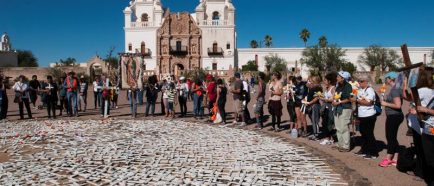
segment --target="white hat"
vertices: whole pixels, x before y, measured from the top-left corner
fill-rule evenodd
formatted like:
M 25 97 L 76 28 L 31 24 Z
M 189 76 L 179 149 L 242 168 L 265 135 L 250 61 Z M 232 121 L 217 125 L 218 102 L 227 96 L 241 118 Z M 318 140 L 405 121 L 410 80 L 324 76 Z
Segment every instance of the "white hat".
M 351 77 L 350 73 L 349 73 L 345 71 L 341 71 L 337 74 L 340 74 L 338 75 L 342 77 L 346 80 L 347 80 Z
M 183 76 L 179 78 L 181 81 L 185 80 L 185 77 Z

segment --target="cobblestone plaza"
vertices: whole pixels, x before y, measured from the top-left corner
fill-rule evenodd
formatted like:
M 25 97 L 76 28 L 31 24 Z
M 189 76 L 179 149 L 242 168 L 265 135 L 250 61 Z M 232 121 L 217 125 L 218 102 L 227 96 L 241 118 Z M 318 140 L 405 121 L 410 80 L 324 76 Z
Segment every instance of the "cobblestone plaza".
M 1 146 L 0 150 L 8 155 L 8 161 L 0 164 L 0 184 L 5 185 L 41 184 L 56 185 L 192 185 L 347 185 L 340 174 L 335 173 L 325 161 L 308 153 L 304 148 L 289 143 L 279 138 L 264 135 L 253 131 L 227 127 L 220 127 L 183 121 L 157 120 L 117 120 L 99 121 L 95 120 L 79 121 L 56 121 L 37 121 L 0 123 Z

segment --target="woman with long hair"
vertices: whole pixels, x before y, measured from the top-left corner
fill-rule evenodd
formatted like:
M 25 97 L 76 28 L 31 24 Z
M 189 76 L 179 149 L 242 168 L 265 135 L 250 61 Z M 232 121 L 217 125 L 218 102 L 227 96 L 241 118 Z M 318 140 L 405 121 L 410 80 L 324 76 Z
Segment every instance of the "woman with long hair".
M 296 80 L 294 76 L 289 76 L 288 79 L 288 84 L 287 84 L 285 89 L 285 93 L 287 104 L 287 109 L 290 119 L 290 128 L 289 132 L 290 134 L 293 128 L 296 123 L 296 119 L 295 104 L 295 97 L 294 93 L 295 93 L 294 89 L 295 89 Z
M 328 73 L 325 77 L 324 81 L 323 81 L 325 88 L 323 96 L 319 98 L 323 102 L 322 109 L 322 118 L 323 134 L 324 140 L 319 143 L 322 145 L 330 145 L 334 143 L 333 136 L 332 138 L 334 127 L 333 107 L 332 105 L 333 99 L 334 101 L 333 97 L 335 93 L 336 78 L 337 74 L 335 73 Z
M 270 89 L 269 87 L 270 94 L 269 107 L 269 111 L 272 117 L 272 130 L 279 132 L 281 128 L 280 127 L 282 113 L 282 109 L 283 107 L 281 101 L 281 97 L 283 93 L 283 89 L 281 79 L 282 75 L 278 72 L 274 72 L 272 76 L 272 81 L 270 84 Z
M 302 100 L 304 100 L 307 95 L 307 90 L 306 83 L 302 81 L 302 77 L 297 77 L 296 79 L 295 90 L 294 94 L 295 104 L 296 122 L 296 127 L 298 130 L 298 134 L 303 137 L 307 137 L 308 133 L 307 132 L 307 123 L 305 115 L 302 110 Z M 303 131 L 302 129 L 303 126 Z
M 319 132 L 320 111 L 321 107 L 320 103 L 319 98 L 322 94 L 323 91 L 320 82 L 321 84 L 321 78 L 318 76 L 312 76 L 309 78 L 308 85 L 308 94 L 306 98 L 307 104 L 306 102 L 306 107 L 308 107 L 310 111 L 307 113 L 312 123 L 313 135 L 308 139 L 313 140 L 318 140 L 320 130 Z
M 216 101 L 217 99 L 218 112 L 219 112 L 221 117 L 222 117 L 222 123 L 226 124 L 227 123 L 226 118 L 226 114 L 225 109 L 227 93 L 228 92 L 227 88 L 224 83 L 222 79 L 218 79 L 217 82 L 217 96 Z
M 434 185 L 434 174 L 433 176 L 434 168 L 434 90 L 433 73 L 428 70 L 423 70 L 425 71 L 419 72 L 417 84 L 419 97 L 420 99 L 421 105 L 410 109 L 410 113 L 408 117 L 413 129 L 413 142 L 416 149 L 416 154 L 417 166 L 421 167 L 419 175 L 423 177 L 427 185 Z M 417 113 L 423 115 L 423 121 L 417 121 Z M 407 90 L 407 85 L 408 84 L 404 83 L 404 90 Z M 411 117 L 415 118 L 412 121 L 410 118 Z M 415 126 L 418 122 L 419 126 Z

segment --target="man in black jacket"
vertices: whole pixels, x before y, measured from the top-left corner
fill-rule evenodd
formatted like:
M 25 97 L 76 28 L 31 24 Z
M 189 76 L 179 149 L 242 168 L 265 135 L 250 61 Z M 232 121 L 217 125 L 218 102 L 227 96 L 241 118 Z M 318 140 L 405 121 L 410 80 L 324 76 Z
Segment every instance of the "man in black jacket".
M 45 100 L 47 106 L 48 118 L 54 117 L 52 118 L 56 119 L 56 107 L 58 99 L 58 94 L 57 96 L 58 88 L 58 87 L 56 83 L 54 83 L 52 76 L 47 76 L 47 83 L 44 83 L 42 87 L 42 93 L 43 91 L 46 95 Z

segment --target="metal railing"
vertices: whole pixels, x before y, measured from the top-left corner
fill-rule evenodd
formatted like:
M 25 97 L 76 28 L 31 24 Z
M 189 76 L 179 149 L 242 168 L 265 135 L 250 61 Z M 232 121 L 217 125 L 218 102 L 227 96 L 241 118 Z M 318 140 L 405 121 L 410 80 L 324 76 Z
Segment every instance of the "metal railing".
M 230 25 L 230 22 L 227 20 L 203 20 L 202 23 L 202 25 L 209 26 L 225 26 Z
M 179 46 L 181 47 L 175 46 L 171 46 L 170 49 L 170 53 L 175 54 L 186 54 L 188 53 L 187 46 Z
M 224 53 L 223 49 L 220 47 L 216 47 L 218 48 L 210 47 L 212 48 L 208 48 L 208 55 L 223 55 Z
M 154 26 L 154 23 L 152 22 L 131 22 L 131 28 L 141 28 L 150 27 Z

